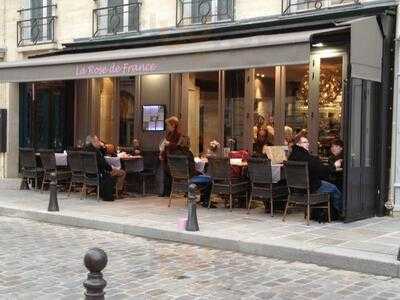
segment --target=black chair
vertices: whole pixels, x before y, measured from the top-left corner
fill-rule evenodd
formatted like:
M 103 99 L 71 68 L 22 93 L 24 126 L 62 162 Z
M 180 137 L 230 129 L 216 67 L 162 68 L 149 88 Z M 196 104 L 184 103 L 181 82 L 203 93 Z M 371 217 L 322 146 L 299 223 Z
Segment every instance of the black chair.
M 232 212 L 233 200 L 233 196 L 244 193 L 246 196 L 246 200 L 248 197 L 249 185 L 248 181 L 240 178 L 236 178 L 232 177 L 231 173 L 230 158 L 208 158 L 208 175 L 210 175 L 213 180 L 212 194 L 225 195 L 229 195 L 229 207 Z M 209 209 L 212 201 L 209 201 Z
M 150 178 L 156 178 L 157 172 L 159 165 L 160 161 L 159 160 L 158 152 L 148 151 L 142 151 L 144 169 L 143 170 L 139 175 L 141 177 L 142 187 L 142 195 L 144 196 L 146 193 L 146 187 L 147 179 Z
M 170 207 L 173 193 L 176 192 L 188 193 L 189 182 L 190 180 L 189 168 L 188 157 L 181 155 L 168 155 L 167 160 L 172 179 L 171 192 L 170 194 L 168 207 Z
M 255 198 L 266 200 L 262 202 L 264 202 L 265 208 L 267 208 L 267 200 L 270 200 L 270 214 L 272 218 L 274 215 L 274 201 L 287 201 L 286 199 L 276 198 L 276 196 L 282 195 L 282 186 L 277 186 L 273 184 L 271 160 L 267 158 L 258 157 L 256 158 L 250 158 L 248 161 L 248 175 L 251 183 L 250 198 L 247 209 L 247 213 L 249 213 L 252 201 L 255 201 Z M 286 187 L 284 187 L 286 191 Z
M 308 163 L 306 162 L 289 161 L 284 163 L 285 172 L 288 190 L 289 194 L 283 218 L 284 222 L 288 211 L 291 204 L 304 206 L 305 212 L 305 219 L 308 226 L 310 223 L 310 210 L 317 208 L 327 209 L 328 215 L 328 222 L 331 222 L 330 201 L 330 195 L 327 193 L 317 193 L 319 192 L 312 193 L 310 189 L 309 176 Z
M 121 159 L 121 163 L 128 177 L 132 175 L 141 179 L 140 174 L 144 169 L 144 165 L 143 158 L 136 158 L 132 159 Z M 132 179 L 131 177 L 130 180 L 126 180 L 126 181 L 123 186 L 130 186 L 134 184 L 130 183 Z
M 41 191 L 43 192 L 45 184 L 49 184 L 51 181 L 51 173 L 55 173 L 56 175 L 57 184 L 61 181 L 66 181 L 70 179 L 71 177 L 71 172 L 67 170 L 59 170 L 57 169 L 55 156 L 54 150 L 46 149 L 42 149 L 38 150 L 39 154 L 40 154 L 40 158 L 44 171 L 44 175 L 43 177 Z
M 35 184 L 35 189 L 38 189 L 38 179 L 39 179 L 43 178 L 44 174 L 44 172 L 43 168 L 38 168 L 35 152 L 36 151 L 32 148 L 21 148 L 19 149 L 20 153 L 20 159 L 22 171 L 22 175 L 23 179 L 21 180 L 28 180 L 26 181 L 34 180 Z
M 84 187 L 83 187 L 85 199 L 86 197 L 87 191 L 87 187 L 90 186 L 94 186 L 96 187 L 97 195 L 97 201 L 99 201 L 100 191 L 100 179 L 97 161 L 96 153 L 94 152 L 81 152 L 81 156 L 83 164 L 84 176 Z
M 68 195 L 69 197 L 73 186 L 74 188 L 81 185 L 81 193 L 83 196 L 84 178 L 84 170 L 83 161 L 81 157 L 81 152 L 79 151 L 68 151 L 67 156 L 68 165 L 71 171 L 71 178 Z

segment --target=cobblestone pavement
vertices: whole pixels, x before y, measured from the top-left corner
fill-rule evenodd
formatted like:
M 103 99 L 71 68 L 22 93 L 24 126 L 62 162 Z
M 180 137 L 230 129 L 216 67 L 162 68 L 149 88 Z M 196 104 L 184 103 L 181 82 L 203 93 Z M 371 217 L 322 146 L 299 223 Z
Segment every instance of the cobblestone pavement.
M 86 275 L 82 260 L 86 250 L 92 247 L 102 247 L 108 254 L 109 262 L 104 272 L 105 278 L 108 282 L 106 299 L 339 299 L 400 299 L 400 279 L 396 279 L 338 270 L 301 263 L 293 263 L 260 257 L 187 245 L 149 240 L 115 233 L 54 225 L 14 218 L 0 217 L 0 299 L 82 299 L 83 288 L 82 283 Z

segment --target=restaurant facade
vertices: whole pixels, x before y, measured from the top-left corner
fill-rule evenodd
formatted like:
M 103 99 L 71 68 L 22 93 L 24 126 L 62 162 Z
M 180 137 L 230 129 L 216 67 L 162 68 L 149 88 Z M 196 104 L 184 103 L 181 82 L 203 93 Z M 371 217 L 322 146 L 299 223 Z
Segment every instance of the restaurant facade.
M 69 12 L 58 8 L 66 1 L 42 3 L 40 13 L 36 13 L 37 1 L 30 1 L 29 16 L 18 21 L 17 51 L 23 52 L 22 59 L 15 59 L 5 51 L 5 62 L 0 64 L 0 73 L 7 112 L 6 148 L 3 155 L 4 176 L 13 177 L 18 173 L 18 147 L 48 148 L 62 151 L 82 144 L 88 134 L 97 133 L 105 142 L 131 147 L 133 139 L 138 139 L 145 151 L 157 151 L 165 130 L 164 121 L 168 116 L 179 116 L 182 131 L 191 138 L 191 151 L 197 156 L 205 152 L 213 139 L 226 146 L 233 143 L 238 150 L 253 151 L 254 133 L 258 120 L 263 119 L 273 131 L 273 145 L 284 145 L 288 136 L 307 129 L 312 154 L 327 158 L 332 139 L 341 138 L 345 143 L 343 188 L 346 220 L 351 221 L 385 214 L 394 204 L 397 160 L 396 133 L 400 130 L 396 127 L 397 75 L 396 21 L 397 9 L 395 1 L 271 1 L 270 6 L 259 3 L 265 10 L 265 15 L 251 15 L 255 7 L 247 7 L 239 0 L 175 1 L 175 26 L 155 29 L 149 24 L 140 25 L 149 9 L 144 1 L 97 1 L 92 11 L 92 36 L 56 41 L 57 26 L 68 26 L 58 19 Z

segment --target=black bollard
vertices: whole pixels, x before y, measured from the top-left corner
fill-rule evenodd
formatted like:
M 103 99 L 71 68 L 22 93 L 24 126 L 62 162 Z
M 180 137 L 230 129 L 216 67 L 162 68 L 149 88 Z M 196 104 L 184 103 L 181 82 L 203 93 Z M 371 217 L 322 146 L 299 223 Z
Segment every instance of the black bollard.
M 104 288 L 106 287 L 107 283 L 103 278 L 102 270 L 106 267 L 108 260 L 106 253 L 102 249 L 98 248 L 92 248 L 85 254 L 84 259 L 84 263 L 86 267 L 89 271 L 87 278 L 84 282 L 83 285 L 86 290 L 84 294 L 86 300 L 104 300 L 104 294 L 105 296 Z
M 196 205 L 196 193 L 195 195 L 196 189 L 196 185 L 192 183 L 189 187 L 188 192 L 188 198 L 189 202 L 188 207 L 188 218 L 186 226 L 186 230 L 189 231 L 199 231 L 199 227 L 197 218 Z
M 400 248 L 399 248 L 397 256 L 397 260 L 400 261 Z
M 54 172 L 50 174 L 51 181 L 50 184 L 50 198 L 49 202 L 48 211 L 59 211 L 59 209 L 57 197 L 57 185 L 56 172 L 55 174 Z
M 28 190 L 30 189 L 29 186 L 27 178 L 23 178 L 21 182 L 20 189 L 21 190 Z

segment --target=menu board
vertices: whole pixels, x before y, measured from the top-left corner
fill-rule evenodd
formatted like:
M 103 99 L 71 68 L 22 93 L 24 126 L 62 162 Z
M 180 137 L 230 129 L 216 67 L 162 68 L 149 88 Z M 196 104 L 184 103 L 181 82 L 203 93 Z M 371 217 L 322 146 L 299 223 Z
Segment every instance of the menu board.
M 165 129 L 165 105 L 143 105 L 142 113 L 143 131 L 164 131 Z

